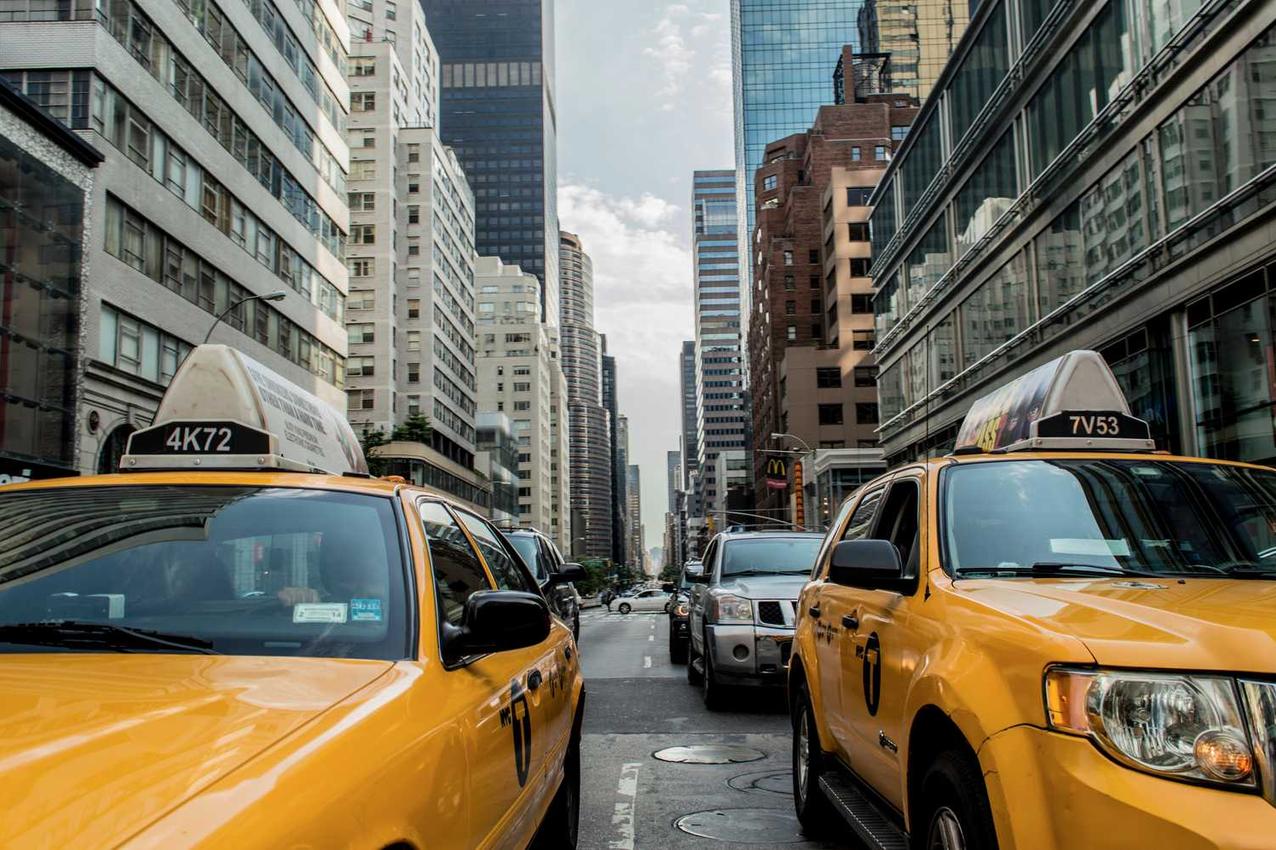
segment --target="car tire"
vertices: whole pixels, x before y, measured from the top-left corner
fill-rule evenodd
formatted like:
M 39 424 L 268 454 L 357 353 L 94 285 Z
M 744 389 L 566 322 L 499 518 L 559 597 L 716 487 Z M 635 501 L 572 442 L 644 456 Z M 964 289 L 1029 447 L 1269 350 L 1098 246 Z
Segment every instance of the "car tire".
M 942 752 L 930 765 L 923 780 L 918 834 L 920 850 L 997 850 L 998 844 L 989 801 L 981 769 L 971 754 L 955 749 Z
M 718 682 L 715 675 L 712 662 L 712 650 L 705 652 L 704 661 L 704 674 L 702 678 L 702 696 L 705 707 L 710 711 L 716 712 L 724 709 L 724 694 L 725 686 Z M 706 636 L 705 645 L 708 651 L 709 644 Z
M 696 667 L 695 662 L 699 658 L 689 636 L 687 644 L 687 658 L 686 662 L 687 680 L 690 685 L 695 686 L 700 686 L 702 682 L 702 673 Z
M 794 810 L 807 838 L 819 839 L 831 836 L 839 824 L 839 818 L 819 787 L 819 780 L 825 765 L 825 758 L 819 738 L 808 688 L 803 682 L 792 707 L 791 716 L 793 731 L 792 762 Z
M 578 610 L 574 617 L 572 631 L 574 640 L 578 643 L 580 635 L 580 615 Z
M 687 644 L 677 637 L 672 627 L 669 634 L 669 654 L 670 662 L 674 664 L 681 664 L 687 662 Z
M 618 610 L 620 614 L 625 615 L 629 614 L 633 608 L 627 603 L 622 603 L 618 606 Z
M 565 775 L 532 845 L 533 850 L 576 850 L 578 843 L 580 807 L 580 762 L 579 741 L 571 741 L 565 760 Z

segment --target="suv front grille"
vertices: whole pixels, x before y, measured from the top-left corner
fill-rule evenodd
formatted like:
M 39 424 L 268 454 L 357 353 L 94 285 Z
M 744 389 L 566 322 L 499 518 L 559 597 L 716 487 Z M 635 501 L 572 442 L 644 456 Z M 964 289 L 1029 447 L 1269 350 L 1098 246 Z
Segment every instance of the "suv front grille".
M 758 603 L 758 621 L 763 624 L 779 626 L 786 626 L 783 608 L 781 602 L 777 601 L 763 601 Z

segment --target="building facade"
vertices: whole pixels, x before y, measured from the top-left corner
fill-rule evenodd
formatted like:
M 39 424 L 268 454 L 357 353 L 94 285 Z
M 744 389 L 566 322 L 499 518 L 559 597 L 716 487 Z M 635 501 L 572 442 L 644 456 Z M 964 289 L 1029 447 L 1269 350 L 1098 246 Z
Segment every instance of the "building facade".
M 690 479 L 698 457 L 697 436 L 696 344 L 694 340 L 684 340 L 679 355 L 679 378 L 681 409 L 679 449 L 682 460 L 682 478 L 679 489 L 690 490 Z
M 628 539 L 626 545 L 628 563 L 640 571 L 645 571 L 646 553 L 643 538 L 642 509 L 640 471 L 639 466 L 631 464 L 626 468 L 626 532 Z
M 0 484 L 77 474 L 80 470 L 80 444 L 94 424 L 90 414 L 82 412 L 85 359 L 91 354 L 82 348 L 81 319 L 91 279 L 85 240 L 93 195 L 94 170 L 103 159 L 103 154 L 0 79 L 0 284 L 3 290 L 0 329 Z
M 866 53 L 889 56 L 889 91 L 925 100 L 964 32 L 969 20 L 969 9 L 975 5 L 963 0 L 863 0 L 858 15 L 859 48 Z
M 82 296 L 80 328 L 84 373 L 79 401 L 77 469 L 84 472 L 115 469 L 130 432 L 150 424 L 162 393 L 188 348 L 203 341 L 218 315 L 227 313 L 210 338 L 237 348 L 339 408 L 344 395 L 348 147 L 345 136 L 350 95 L 343 74 L 349 45 L 348 26 L 335 5 L 275 1 L 145 4 L 132 0 L 50 7 L 34 1 L 10 4 L 0 25 L 0 74 L 106 155 L 94 178 L 82 257 L 94 271 Z M 281 300 L 244 299 L 284 291 Z
M 1263 463 L 1276 459 L 1276 386 L 1269 377 L 1276 344 L 1271 324 L 1275 211 L 1270 190 L 1276 172 L 1276 6 L 1257 3 L 1210 5 L 1192 1 L 1152 8 L 1127 0 L 1046 5 L 1026 0 L 998 0 L 980 5 L 960 46 L 875 195 L 872 218 L 882 439 L 888 460 L 895 463 L 946 449 L 973 398 L 1073 348 L 1097 349 L 1114 369 L 1135 415 L 1148 420 L 1160 448 Z
M 613 512 L 611 416 L 603 406 L 601 340 L 594 326 L 592 262 L 577 235 L 563 232 L 560 239 L 562 367 L 566 380 L 570 439 L 567 466 L 572 514 L 570 551 L 574 557 L 611 558 L 613 549 Z
M 537 276 L 541 283 L 542 321 L 555 326 L 560 318 L 559 294 L 556 149 L 557 143 L 554 73 L 554 0 L 420 0 L 442 61 L 441 131 L 445 142 L 455 149 L 475 192 L 477 219 L 477 252 L 483 256 L 497 256 Z
M 513 522 L 520 527 L 534 528 L 566 544 L 562 530 L 570 521 L 561 515 L 563 504 L 560 476 L 554 469 L 564 436 L 559 425 L 567 420 L 564 379 L 551 330 L 540 321 L 539 282 L 536 277 L 496 258 L 479 258 L 476 267 L 478 358 L 478 405 L 482 415 L 490 414 L 508 417 L 517 449 L 515 469 L 517 478 Z
M 627 479 L 629 435 L 627 418 L 620 415 L 617 381 L 618 377 L 616 360 L 613 356 L 606 353 L 606 338 L 603 334 L 600 338 L 601 353 L 602 405 L 608 414 L 610 429 L 610 461 L 612 496 L 612 551 L 610 557 L 618 564 L 630 563 L 631 554 L 628 548 Z
M 717 477 L 716 458 L 720 452 L 746 452 L 749 447 L 748 418 L 745 384 L 745 360 L 739 272 L 740 264 L 736 224 L 736 175 L 731 170 L 697 171 L 693 173 L 692 220 L 692 243 L 695 340 L 696 459 L 691 501 L 702 517 L 725 509 L 726 487 Z
M 755 201 L 752 177 L 762 162 L 766 146 L 773 141 L 809 129 L 819 106 L 831 103 L 829 77 L 844 45 L 859 47 L 858 14 L 864 0 L 731 0 L 732 53 L 737 231 L 738 243 L 747 245 L 754 228 Z M 742 257 L 741 280 L 747 313 L 751 274 L 751 256 Z
M 753 298 L 749 326 L 750 387 L 756 451 L 753 457 L 753 479 L 759 509 L 779 517 L 794 491 L 767 487 L 769 462 L 797 445 L 808 451 L 876 447 L 878 417 L 873 359 L 873 318 L 868 199 L 893 155 L 892 128 L 910 125 L 917 112 L 917 101 L 907 95 L 869 95 L 857 102 L 821 107 L 810 130 L 768 144 L 765 163 L 755 172 L 756 216 Z
M 476 470 L 487 477 L 492 488 L 490 518 L 502 528 L 512 528 L 519 525 L 519 457 L 520 453 L 511 418 L 502 413 L 496 412 L 480 412 L 476 420 L 477 436 Z
M 391 431 L 411 416 L 427 416 L 431 424 L 430 446 L 462 467 L 472 465 L 476 448 L 476 413 L 474 298 L 474 199 L 454 152 L 442 144 L 434 125 L 438 96 L 438 62 L 419 4 L 409 4 L 400 11 L 393 0 L 366 0 L 348 8 L 349 25 L 358 36 L 352 43 L 350 61 L 351 114 L 349 119 L 351 236 L 348 248 L 351 292 L 346 317 L 349 350 L 347 415 L 357 432 Z

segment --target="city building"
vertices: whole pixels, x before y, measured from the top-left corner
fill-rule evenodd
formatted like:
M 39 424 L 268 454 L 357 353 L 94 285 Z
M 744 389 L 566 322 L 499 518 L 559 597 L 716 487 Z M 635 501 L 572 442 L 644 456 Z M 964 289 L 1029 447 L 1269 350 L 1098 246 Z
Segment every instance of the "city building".
M 872 198 L 881 438 L 890 464 L 947 450 L 973 398 L 1071 349 L 1097 349 L 1112 367 L 1136 416 L 1149 421 L 1158 446 L 1177 452 L 1268 463 L 1276 459 L 1276 386 L 1270 378 L 1276 343 L 1272 331 L 1276 206 L 1272 205 L 1276 143 L 1276 5 L 1219 5 L 1190 2 L 1151 6 L 1126 0 L 1054 6 L 1018 0 L 991 0 L 979 6 L 952 60 Z
M 511 528 L 519 525 L 519 498 L 520 494 L 519 461 L 520 452 L 514 432 L 513 421 L 502 412 L 482 412 L 477 415 L 477 450 L 475 462 L 476 470 L 487 477 L 492 487 L 490 518 L 502 528 Z
M 766 146 L 773 141 L 809 129 L 819 107 L 831 103 L 829 82 L 832 69 L 845 44 L 859 48 L 858 12 L 864 0 L 731 0 L 732 55 L 737 233 L 738 243 L 747 245 L 754 228 L 755 199 L 752 178 L 762 161 Z M 749 305 L 752 258 L 745 253 L 741 266 L 742 299 L 747 313 Z
M 627 503 L 628 433 L 628 419 L 619 414 L 617 379 L 617 366 L 614 356 L 606 353 L 606 336 L 600 335 L 602 405 L 609 415 L 610 431 L 610 457 L 612 500 L 612 552 L 610 557 L 618 564 L 626 564 L 630 562 Z
M 438 96 L 438 60 L 419 5 L 411 2 L 401 8 L 392 0 L 363 0 L 346 10 L 353 34 L 349 68 L 351 108 L 348 133 L 351 153 L 349 188 L 351 238 L 348 247 L 350 290 L 346 315 L 348 335 L 347 412 L 356 432 L 382 431 L 389 434 L 411 416 L 429 417 L 431 448 L 463 467 L 473 466 L 476 447 L 476 413 L 474 298 L 474 200 L 454 151 L 442 144 L 435 126 Z
M 692 217 L 692 238 L 695 338 L 696 460 L 692 502 L 700 517 L 725 510 L 726 486 L 717 479 L 717 455 L 724 451 L 749 451 L 748 408 L 745 392 L 745 364 L 739 272 L 740 267 L 736 225 L 736 191 L 734 171 L 724 170 L 693 172 Z
M 889 58 L 889 91 L 925 100 L 964 32 L 969 20 L 970 9 L 976 5 L 965 0 L 862 0 L 857 23 L 860 50 L 868 54 L 883 54 Z
M 572 528 L 573 516 L 570 481 L 570 422 L 567 381 L 562 369 L 561 330 L 558 326 L 544 325 L 550 337 L 551 357 L 557 365 L 557 379 L 551 382 L 550 413 L 551 434 L 552 438 L 550 457 L 551 500 L 550 529 L 544 533 L 551 537 L 562 553 L 570 553 L 572 549 Z
M 764 163 L 755 174 L 756 213 L 754 279 L 748 346 L 753 430 L 756 448 L 752 477 L 759 511 L 781 517 L 795 490 L 767 487 L 771 461 L 787 457 L 772 451 L 876 448 L 878 417 L 873 359 L 873 318 L 868 199 L 892 157 L 892 128 L 909 125 L 917 112 L 917 100 L 905 95 L 868 93 L 841 105 L 820 107 L 811 129 L 768 144 Z M 879 458 L 853 478 L 871 477 L 882 470 Z
M 666 451 L 667 490 L 667 506 L 671 511 L 676 499 L 676 493 L 681 487 L 681 453 L 677 451 Z
M 393 441 L 371 449 L 370 457 L 385 460 L 385 474 L 401 476 L 411 484 L 439 491 L 461 502 L 482 516 L 490 516 L 493 504 L 493 484 L 488 474 L 456 463 L 424 443 L 417 441 Z
M 628 537 L 626 544 L 628 563 L 645 572 L 645 561 L 646 549 L 643 544 L 644 529 L 642 523 L 640 470 L 639 466 L 630 464 L 626 471 L 626 530 Z
M 690 489 L 690 478 L 698 458 L 697 435 L 697 416 L 696 345 L 695 340 L 684 340 L 679 355 L 679 372 L 681 411 L 680 454 L 683 461 L 680 489 L 686 490 Z
M 78 389 L 76 466 L 81 472 L 113 471 L 132 431 L 150 424 L 163 392 L 189 347 L 201 343 L 221 315 L 210 341 L 233 346 L 337 407 L 344 404 L 348 147 L 345 136 L 350 95 L 342 71 L 347 59 L 348 27 L 335 4 L 213 1 L 142 5 L 134 0 L 56 5 L 20 0 L 6 4 L 0 24 L 0 75 L 105 154 L 92 182 L 80 260 L 94 271 L 78 294 L 83 377 Z
M 92 280 L 85 242 L 85 225 L 94 195 L 95 170 L 104 155 L 0 78 L 0 286 L 4 287 L 0 322 L 0 484 L 77 474 L 86 462 L 94 472 L 98 459 L 93 451 L 81 456 L 80 445 L 100 427 L 100 415 L 82 411 L 85 358 L 81 346 L 81 312 Z
M 509 418 L 517 449 L 514 468 L 517 479 L 513 524 L 534 528 L 566 544 L 562 531 L 570 522 L 560 514 L 566 501 L 561 491 L 563 477 L 554 470 L 565 436 L 559 423 L 567 422 L 565 382 L 551 328 L 540 321 L 539 282 L 536 277 L 496 258 L 478 258 L 475 279 L 479 350 L 477 361 L 478 405 L 481 417 L 490 413 Z
M 613 553 L 612 425 L 609 412 L 603 407 L 601 341 L 594 325 L 593 283 L 592 263 L 577 235 L 562 232 L 559 260 L 561 291 L 561 364 L 566 379 L 569 435 L 567 470 L 570 486 L 571 524 L 571 552 L 574 557 L 611 558 Z
M 498 256 L 536 275 L 541 282 L 542 321 L 555 326 L 560 322 L 556 158 L 557 139 L 554 73 L 554 0 L 420 0 L 442 61 L 441 129 L 445 143 L 454 147 L 475 192 L 477 219 L 477 252 L 483 256 Z

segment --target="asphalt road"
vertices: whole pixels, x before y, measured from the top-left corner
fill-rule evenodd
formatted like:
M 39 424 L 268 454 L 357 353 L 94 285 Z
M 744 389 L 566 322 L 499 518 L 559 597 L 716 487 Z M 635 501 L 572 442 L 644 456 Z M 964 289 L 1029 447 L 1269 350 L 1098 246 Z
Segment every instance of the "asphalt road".
M 791 733 L 782 695 L 742 691 L 733 696 L 734 711 L 711 713 L 704 708 L 699 689 L 687 684 L 684 666 L 669 663 L 666 615 L 609 613 L 600 608 L 582 612 L 580 650 L 588 697 L 582 749 L 582 809 L 579 847 L 583 850 L 716 850 L 727 847 L 770 848 L 852 848 L 804 841 L 793 813 L 791 795 Z M 715 764 L 672 763 L 654 758 L 654 753 L 669 747 L 728 745 L 742 749 L 734 755 L 754 759 L 746 762 Z M 700 837 L 692 833 L 712 833 L 722 837 Z

